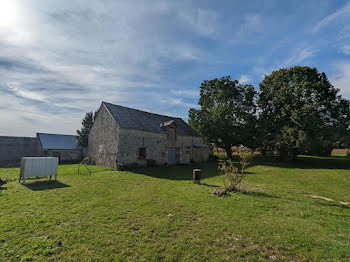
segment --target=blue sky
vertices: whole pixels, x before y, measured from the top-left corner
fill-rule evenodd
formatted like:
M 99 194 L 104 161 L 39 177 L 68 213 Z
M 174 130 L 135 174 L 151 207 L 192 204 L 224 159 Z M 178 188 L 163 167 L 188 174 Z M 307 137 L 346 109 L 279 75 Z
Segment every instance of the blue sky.
M 243 83 L 253 84 L 256 88 L 265 75 L 279 68 L 297 65 L 315 66 L 326 73 L 334 86 L 340 89 L 343 96 L 350 98 L 350 2 L 337 0 L 323 1 L 281 1 L 277 0 L 257 1 L 95 1 L 80 0 L 39 1 L 1 0 L 0 16 L 0 135 L 33 136 L 37 132 L 48 132 L 74 134 L 86 112 L 96 110 L 102 101 L 109 102 L 153 112 L 183 117 L 186 121 L 188 109 L 197 105 L 200 84 L 203 80 L 229 75 Z

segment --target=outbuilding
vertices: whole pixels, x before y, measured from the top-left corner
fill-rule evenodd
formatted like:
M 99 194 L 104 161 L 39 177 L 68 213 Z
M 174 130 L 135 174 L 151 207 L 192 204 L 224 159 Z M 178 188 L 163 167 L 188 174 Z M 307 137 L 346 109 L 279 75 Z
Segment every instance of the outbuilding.
M 49 156 L 58 157 L 60 163 L 65 162 L 78 162 L 82 157 L 82 147 L 78 145 L 77 141 L 77 137 L 73 135 L 52 134 L 42 133 L 37 133 L 38 151 L 40 156 Z

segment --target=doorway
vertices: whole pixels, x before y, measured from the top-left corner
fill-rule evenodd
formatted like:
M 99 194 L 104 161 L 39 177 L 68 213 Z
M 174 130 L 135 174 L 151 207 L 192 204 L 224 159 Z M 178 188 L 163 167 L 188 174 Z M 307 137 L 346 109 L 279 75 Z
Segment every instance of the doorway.
M 173 165 L 178 163 L 177 150 L 176 148 L 168 148 L 168 163 L 169 165 Z

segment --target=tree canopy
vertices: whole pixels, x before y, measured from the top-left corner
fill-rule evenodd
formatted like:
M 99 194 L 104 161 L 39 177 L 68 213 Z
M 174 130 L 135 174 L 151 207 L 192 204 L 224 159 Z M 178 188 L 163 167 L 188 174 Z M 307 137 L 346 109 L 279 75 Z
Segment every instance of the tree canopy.
M 206 143 L 213 143 L 225 149 L 230 158 L 232 155 L 231 147 L 235 145 L 237 146 L 242 144 L 253 147 L 254 146 L 256 118 L 256 103 L 255 105 L 256 92 L 253 86 L 249 85 L 242 85 L 236 80 L 231 80 L 230 76 L 220 78 L 216 78 L 211 80 L 205 80 L 200 87 L 200 98 L 198 103 L 200 109 L 191 108 L 189 112 L 189 124 L 198 132 L 202 135 Z
M 81 130 L 78 130 L 76 131 L 78 136 L 78 144 L 84 147 L 87 147 L 88 145 L 88 139 L 89 133 L 94 122 L 94 113 L 92 112 L 87 112 L 85 116 L 82 120 L 82 126 Z
M 296 158 L 297 154 L 330 155 L 333 148 L 338 147 L 345 147 L 350 145 L 350 102 L 339 94 L 339 90 L 332 86 L 325 73 L 319 73 L 316 68 L 296 66 L 291 68 L 277 70 L 266 76 L 260 84 L 260 91 L 256 100 L 257 93 L 252 85 L 242 85 L 236 80 L 231 80 L 230 76 L 204 81 L 200 87 L 199 109 L 191 108 L 189 112 L 189 123 L 204 139 L 207 144 L 213 143 L 225 149 L 228 155 L 231 156 L 231 147 L 241 145 L 259 149 L 263 152 L 278 152 L 282 158 Z
M 258 101 L 259 113 L 259 140 L 264 150 L 277 150 L 281 155 L 288 156 L 295 158 L 297 154 L 306 153 L 318 155 L 330 155 L 331 151 L 336 143 L 349 133 L 350 116 L 349 101 L 343 98 L 339 94 L 339 90 L 333 87 L 329 81 L 325 73 L 319 73 L 316 68 L 304 67 L 296 66 L 296 67 L 275 71 L 265 77 L 260 84 L 260 92 Z

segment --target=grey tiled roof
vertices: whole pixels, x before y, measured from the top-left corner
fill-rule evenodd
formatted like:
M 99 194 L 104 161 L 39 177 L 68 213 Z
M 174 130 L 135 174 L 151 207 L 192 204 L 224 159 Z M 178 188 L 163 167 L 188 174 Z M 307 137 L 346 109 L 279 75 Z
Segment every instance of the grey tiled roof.
M 43 149 L 67 150 L 77 150 L 81 149 L 81 147 L 77 145 L 77 137 L 73 135 L 66 135 L 54 134 L 38 133 L 37 135 L 39 139 Z
M 174 120 L 176 124 L 177 128 L 177 134 L 184 136 L 199 136 L 186 122 L 179 118 L 156 114 L 134 109 L 112 104 L 106 102 L 102 102 L 120 127 L 120 128 L 124 128 L 145 131 L 149 131 L 159 133 L 166 133 L 166 128 L 163 126 L 166 121 Z

